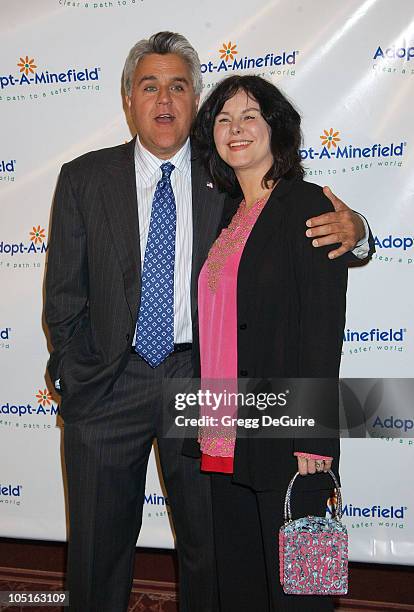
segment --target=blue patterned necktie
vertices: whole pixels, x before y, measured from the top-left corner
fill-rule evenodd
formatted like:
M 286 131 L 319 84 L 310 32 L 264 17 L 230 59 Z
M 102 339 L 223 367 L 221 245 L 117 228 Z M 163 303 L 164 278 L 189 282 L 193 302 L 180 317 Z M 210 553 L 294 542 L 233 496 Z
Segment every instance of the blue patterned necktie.
M 174 349 L 174 275 L 176 224 L 176 206 L 170 178 L 174 165 L 169 162 L 161 164 L 162 177 L 157 184 L 152 205 L 150 224 L 143 266 L 141 290 L 141 302 L 138 317 L 135 344 L 135 351 L 153 367 L 159 366 Z

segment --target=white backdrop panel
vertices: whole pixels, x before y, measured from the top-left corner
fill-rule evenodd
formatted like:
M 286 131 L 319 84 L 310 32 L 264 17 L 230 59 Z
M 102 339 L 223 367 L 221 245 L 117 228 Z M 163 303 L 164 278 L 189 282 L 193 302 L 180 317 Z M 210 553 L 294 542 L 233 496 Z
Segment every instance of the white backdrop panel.
M 414 256 L 412 92 L 414 80 L 414 8 L 411 0 L 316 0 L 307 3 L 296 0 L 263 2 L 253 8 L 251 2 L 239 0 L 236 11 L 217 0 L 208 2 L 176 0 L 173 11 L 161 0 L 115 0 L 108 2 L 53 0 L 3 0 L 0 11 L 0 277 L 2 292 L 0 323 L 0 536 L 63 540 L 66 536 L 64 489 L 60 452 L 61 431 L 56 425 L 56 404 L 47 391 L 44 376 L 48 352 L 42 326 L 42 290 L 51 200 L 61 164 L 89 150 L 117 144 L 130 138 L 121 99 L 121 74 L 125 56 L 135 41 L 163 28 L 183 33 L 197 47 L 202 62 L 205 94 L 224 76 L 237 72 L 260 74 L 273 81 L 295 102 L 303 117 L 303 156 L 309 181 L 330 185 L 339 196 L 369 217 L 377 242 L 377 252 L 368 266 L 350 271 L 346 342 L 343 351 L 342 375 L 350 377 L 411 377 L 413 360 L 412 275 Z M 385 439 L 367 441 L 345 440 L 342 446 L 342 472 L 347 521 L 351 538 L 352 560 L 413 564 L 414 493 L 402 477 L 413 458 L 413 440 Z M 173 543 L 165 500 L 152 456 L 148 471 L 143 527 L 139 543 L 146 546 L 171 547 Z M 50 83 L 52 73 L 67 73 L 71 70 L 71 82 Z M 361 334 L 378 329 L 372 340 Z M 225 58 L 227 48 L 234 56 Z

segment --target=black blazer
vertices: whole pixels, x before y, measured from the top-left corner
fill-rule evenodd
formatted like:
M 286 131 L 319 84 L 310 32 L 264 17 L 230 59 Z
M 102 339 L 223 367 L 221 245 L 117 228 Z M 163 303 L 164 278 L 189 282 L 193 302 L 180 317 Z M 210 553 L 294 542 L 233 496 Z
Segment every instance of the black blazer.
M 74 421 L 98 404 L 99 400 L 111 391 L 114 382 L 126 365 L 130 351 L 140 301 L 141 263 L 134 156 L 135 138 L 128 144 L 87 153 L 62 167 L 55 194 L 47 261 L 45 315 L 53 347 L 48 366 L 51 381 L 61 378 L 61 413 L 66 421 Z M 193 326 L 196 326 L 197 284 L 198 274 L 216 234 L 222 213 L 224 197 L 212 184 L 195 155 L 192 160 L 193 246 L 191 293 Z
M 329 260 L 326 253 L 333 247 L 314 248 L 305 234 L 305 220 L 333 209 L 319 186 L 299 179 L 289 180 L 282 179 L 271 194 L 248 239 L 240 261 L 237 286 L 238 364 L 239 378 L 332 377 L 335 381 L 338 376 L 344 325 L 347 281 L 347 266 L 353 256 Z M 338 439 L 256 439 L 244 436 L 236 442 L 234 469 L 234 480 L 257 490 L 285 489 L 297 466 L 294 450 L 334 456 L 334 469 L 338 469 L 339 449 Z M 302 478 L 298 484 L 299 489 L 330 489 L 332 484 L 328 475 L 320 474 L 307 478 Z M 233 215 L 238 203 L 227 199 L 221 226 L 225 228 Z M 194 454 L 194 449 L 187 442 L 187 453 Z M 335 411 L 337 406 L 326 407 Z

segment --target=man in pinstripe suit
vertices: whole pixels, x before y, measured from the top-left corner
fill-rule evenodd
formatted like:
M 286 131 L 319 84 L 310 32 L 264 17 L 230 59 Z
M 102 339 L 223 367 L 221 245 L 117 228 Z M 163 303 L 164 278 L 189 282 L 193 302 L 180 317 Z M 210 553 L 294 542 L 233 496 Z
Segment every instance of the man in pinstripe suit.
M 189 133 L 202 88 L 199 58 L 186 39 L 177 34 L 162 32 L 135 44 L 127 59 L 124 71 L 125 97 L 139 137 L 125 145 L 91 152 L 63 166 L 56 190 L 49 247 L 45 313 L 53 346 L 48 369 L 61 394 L 61 413 L 65 423 L 65 456 L 68 484 L 70 523 L 68 582 L 72 612 L 126 612 L 132 582 L 135 545 L 141 525 L 146 469 L 152 442 L 157 437 L 161 464 L 176 533 L 180 572 L 180 608 L 182 612 L 217 612 L 208 475 L 201 474 L 197 462 L 181 455 L 181 441 L 163 436 L 165 415 L 162 399 L 163 381 L 173 378 L 189 378 L 192 374 L 191 342 L 197 331 L 196 301 L 198 273 L 215 236 L 223 205 L 223 196 L 219 194 L 190 150 Z M 155 368 L 136 352 L 137 316 L 141 304 L 142 273 L 156 191 L 163 176 L 160 166 L 169 161 L 174 167 L 170 178 L 176 205 L 173 342 L 169 355 Z M 348 242 L 354 246 L 362 223 L 346 209 L 339 216 Z

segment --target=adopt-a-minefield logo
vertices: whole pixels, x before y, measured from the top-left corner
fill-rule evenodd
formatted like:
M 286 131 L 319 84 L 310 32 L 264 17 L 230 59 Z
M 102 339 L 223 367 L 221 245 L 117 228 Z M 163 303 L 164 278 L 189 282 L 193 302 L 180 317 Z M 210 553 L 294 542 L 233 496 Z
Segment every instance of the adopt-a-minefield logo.
M 144 504 L 145 514 L 147 518 L 162 518 L 168 516 L 169 508 L 169 502 L 168 498 L 161 493 L 153 492 L 145 492 L 144 499 Z
M 410 250 L 414 247 L 414 235 L 405 235 L 401 236 L 399 235 L 389 234 L 387 235 L 376 235 L 374 239 L 374 244 L 377 249 L 384 249 L 388 250 L 393 249 L 405 251 Z
M 16 159 L 12 159 L 5 157 L 7 158 L 0 159 L 0 182 L 14 182 L 16 175 L 16 166 L 17 162 Z
M 202 74 L 219 74 L 222 76 L 233 72 L 250 70 L 259 71 L 257 74 L 271 76 L 294 76 L 299 53 L 298 50 L 290 49 L 270 50 L 258 55 L 251 55 L 244 53 L 238 48 L 238 44 L 231 41 L 223 43 L 218 52 L 215 52 L 215 59 L 209 60 L 201 64 L 201 70 Z
M 414 61 L 410 63 L 414 58 L 414 45 L 403 40 L 400 43 L 396 42 L 388 46 L 380 43 L 375 49 L 372 55 L 372 66 L 373 70 L 382 75 L 393 75 L 414 76 Z
M 399 233 L 397 234 L 387 233 L 376 234 L 374 241 L 376 251 L 373 255 L 373 260 L 380 263 L 399 264 L 414 264 L 414 234 L 409 234 Z
M 0 101 L 18 101 L 26 99 L 24 94 L 27 94 L 29 99 L 35 99 L 61 93 L 72 93 L 78 91 L 92 90 L 99 91 L 99 82 L 101 78 L 101 66 L 77 67 L 70 66 L 43 68 L 35 58 L 29 55 L 25 55 L 16 62 L 16 67 L 11 70 L 3 70 L 0 64 L 0 95 Z M 52 90 L 45 91 L 44 86 L 54 85 Z
M 12 333 L 12 328 L 8 326 L 2 327 L 0 325 L 0 349 L 4 349 L 6 350 L 10 349 L 11 345 Z
M 47 250 L 46 230 L 40 225 L 33 225 L 31 230 L 28 233 L 27 239 L 25 241 L 15 242 L 11 242 L 4 239 L 0 240 L 0 255 L 4 256 L 11 261 L 21 255 L 27 255 L 31 256 L 36 255 L 44 255 Z
M 403 352 L 405 348 L 405 343 L 407 339 L 407 328 L 403 327 L 372 327 L 368 328 L 358 329 L 349 328 L 345 329 L 343 337 L 343 347 L 342 354 L 349 354 L 353 355 L 370 352 L 378 352 L 394 354 Z
M 375 142 L 348 142 L 343 136 L 340 131 L 331 127 L 323 130 L 318 143 L 309 147 L 300 149 L 301 160 L 306 163 L 313 162 L 311 167 L 306 170 L 306 176 L 318 176 L 323 174 L 326 169 L 328 174 L 335 174 L 339 172 L 357 172 L 366 171 L 376 167 L 401 167 L 407 148 L 407 141 L 396 138 L 391 141 L 383 143 Z M 332 167 L 326 168 L 326 164 L 322 167 L 317 167 L 316 162 L 333 162 Z M 343 166 L 338 168 L 338 163 L 342 163 L 351 162 Z
M 59 413 L 59 409 L 58 405 L 54 403 L 51 393 L 45 388 L 40 387 L 34 394 L 33 398 L 30 402 L 24 401 L 2 400 L 0 404 L 0 427 L 5 428 L 11 428 L 11 427 L 23 429 L 40 430 L 51 429 L 55 424 L 51 422 L 50 417 L 56 417 Z
M 398 436 L 409 436 L 414 435 L 414 419 L 406 416 L 403 417 L 395 414 L 389 414 L 385 415 L 376 415 L 371 421 L 369 428 L 373 435 L 373 437 L 384 437 L 390 437 L 391 435 Z
M 0 505 L 9 505 L 20 506 L 22 501 L 23 493 L 23 485 L 14 482 L 4 481 L 0 480 Z
M 404 529 L 409 507 L 398 502 L 390 504 L 381 504 L 363 505 L 352 502 L 347 502 L 342 509 L 342 517 L 345 521 L 348 528 L 357 529 L 375 527 Z M 333 516 L 337 501 L 336 495 L 328 501 L 327 508 L 327 513 Z

